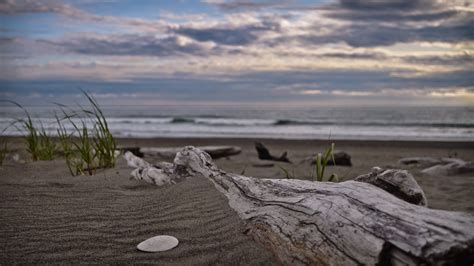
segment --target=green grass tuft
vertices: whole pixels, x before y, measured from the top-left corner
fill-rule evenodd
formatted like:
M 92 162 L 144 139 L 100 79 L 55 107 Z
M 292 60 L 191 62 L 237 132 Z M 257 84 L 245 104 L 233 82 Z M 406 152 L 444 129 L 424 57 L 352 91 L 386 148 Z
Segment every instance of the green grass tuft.
M 5 161 L 6 156 L 8 153 L 8 151 L 7 142 L 5 141 L 2 147 L 1 149 L 0 147 L 0 166 L 3 165 L 4 159 Z
M 320 182 L 324 180 L 324 176 L 326 167 L 328 164 L 330 159 L 332 158 L 333 162 L 335 162 L 333 153 L 334 153 L 335 144 L 333 142 L 330 147 L 325 151 L 324 155 L 320 153 L 316 155 L 315 162 L 315 167 L 313 171 L 311 173 L 311 180 L 314 181 L 318 181 Z M 284 173 L 286 178 L 289 179 L 294 179 L 295 177 L 294 170 L 290 175 L 290 172 L 286 168 L 279 166 L 278 166 Z M 338 175 L 333 173 L 328 177 L 327 181 L 332 182 L 338 182 L 339 180 Z
M 109 168 L 114 167 L 116 162 L 115 153 L 116 147 L 116 143 L 114 138 L 109 129 L 107 121 L 103 113 L 96 100 L 92 96 L 87 93 L 83 91 L 90 103 L 92 108 L 92 114 L 95 119 L 94 131 L 95 131 L 94 143 L 97 159 L 98 157 L 99 165 L 100 167 Z
M 115 154 L 116 146 L 115 140 L 109 129 L 107 121 L 97 101 L 89 94 L 83 91 L 90 104 L 90 109 L 80 106 L 80 111 L 78 112 L 72 110 L 63 105 L 58 104 L 61 108 L 64 118 L 56 117 L 58 125 L 58 134 L 68 167 L 72 175 L 84 174 L 86 173 L 90 175 L 94 174 L 97 169 L 104 168 L 111 168 L 115 166 L 116 160 Z M 64 124 L 65 120 L 73 126 L 77 140 L 73 142 L 73 133 L 69 134 L 66 130 Z M 89 129 L 87 122 L 92 123 L 93 127 Z M 75 122 L 74 119 L 79 119 L 79 122 Z
M 24 137 L 26 142 L 27 147 L 27 151 L 31 154 L 33 161 L 42 160 L 53 160 L 56 150 L 56 146 L 50 135 L 49 136 L 43 126 L 39 128 L 34 124 L 32 119 L 29 113 L 23 106 L 16 102 L 12 101 L 7 101 L 15 105 L 24 111 L 26 118 L 22 119 L 16 119 L 11 125 L 21 132 L 25 132 L 26 133 Z
M 57 129 L 57 133 L 59 141 L 59 144 L 63 152 L 68 169 L 71 175 L 73 176 L 78 174 L 76 164 L 74 160 L 74 152 L 72 138 L 72 134 L 67 132 L 66 128 L 65 128 L 63 123 L 63 119 L 60 119 L 56 113 L 55 116 L 58 128 Z
M 333 153 L 334 153 L 335 144 L 333 142 L 330 147 L 325 151 L 324 155 L 320 153 L 316 155 L 315 162 L 315 166 L 314 173 L 312 176 L 312 180 L 316 179 L 316 181 L 323 181 L 326 167 L 328 165 L 330 158 L 334 162 L 335 162 Z M 338 182 L 338 177 L 335 173 L 331 174 L 327 181 L 334 182 Z

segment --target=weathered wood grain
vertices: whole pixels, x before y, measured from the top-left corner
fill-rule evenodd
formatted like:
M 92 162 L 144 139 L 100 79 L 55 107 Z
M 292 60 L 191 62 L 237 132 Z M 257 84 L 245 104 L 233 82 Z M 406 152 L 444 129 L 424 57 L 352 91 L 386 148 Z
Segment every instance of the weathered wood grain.
M 207 154 L 193 147 L 186 147 L 176 155 L 173 165 L 160 171 L 169 176 L 170 183 L 178 182 L 191 177 L 204 176 L 213 182 L 218 190 L 228 198 L 229 204 L 248 225 L 247 233 L 273 251 L 282 263 L 294 265 L 301 264 L 336 265 L 414 264 L 471 264 L 474 260 L 474 218 L 472 214 L 429 209 L 403 201 L 381 189 L 366 183 L 351 181 L 336 183 L 306 181 L 302 180 L 260 179 L 233 174 L 219 170 Z

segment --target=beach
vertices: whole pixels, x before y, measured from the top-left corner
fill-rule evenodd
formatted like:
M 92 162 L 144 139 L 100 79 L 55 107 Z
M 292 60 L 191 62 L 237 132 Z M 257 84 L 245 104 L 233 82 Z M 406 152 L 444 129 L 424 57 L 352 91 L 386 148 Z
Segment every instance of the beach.
M 128 167 L 124 159 L 120 157 L 115 168 L 97 171 L 93 176 L 70 176 L 63 159 L 32 162 L 24 149 L 23 139 L 14 137 L 8 139 L 10 151 L 20 154 L 20 161 L 15 161 L 7 158 L 0 170 L 0 239 L 1 245 L 0 264 L 32 263 L 103 264 L 107 263 L 200 264 L 275 264 L 274 256 L 261 245 L 245 234 L 246 228 L 236 213 L 228 206 L 226 198 L 218 192 L 210 182 L 202 177 L 193 178 L 178 184 L 158 187 L 130 179 L 130 172 L 134 169 Z M 335 148 L 351 155 L 352 167 L 339 166 L 326 168 L 327 173 L 337 173 L 342 181 L 367 173 L 375 166 L 406 169 L 413 175 L 426 194 L 430 208 L 474 213 L 474 176 L 468 174 L 449 176 L 429 176 L 421 173 L 421 168 L 397 164 L 401 158 L 417 156 L 442 157 L 454 157 L 469 161 L 474 160 L 474 142 L 398 141 L 378 141 L 336 140 Z M 305 158 L 328 148 L 333 141 L 327 140 L 297 140 L 242 138 L 124 138 L 116 140 L 120 147 L 171 147 L 221 145 L 239 146 L 243 149 L 239 155 L 214 160 L 218 167 L 225 171 L 261 178 L 285 178 L 284 168 L 290 172 L 294 178 L 309 179 L 312 168 L 308 162 L 301 163 Z M 180 244 L 172 250 L 160 253 L 144 253 L 136 250 L 136 244 L 154 235 L 171 235 L 179 238 Z M 259 160 L 253 144 L 257 141 L 264 143 L 273 155 L 277 156 L 286 151 L 292 164 Z M 162 161 L 159 157 L 144 157 L 151 163 Z

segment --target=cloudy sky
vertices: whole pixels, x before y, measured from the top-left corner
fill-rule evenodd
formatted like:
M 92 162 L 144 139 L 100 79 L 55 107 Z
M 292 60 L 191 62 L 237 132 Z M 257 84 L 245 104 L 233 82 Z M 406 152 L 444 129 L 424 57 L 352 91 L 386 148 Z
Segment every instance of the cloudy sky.
M 0 97 L 34 103 L 54 100 L 71 101 L 77 97 L 80 88 L 90 91 L 102 102 L 113 104 L 266 104 L 310 105 L 347 104 L 474 105 L 474 0 L 202 0 L 67 0 L 0 0 Z

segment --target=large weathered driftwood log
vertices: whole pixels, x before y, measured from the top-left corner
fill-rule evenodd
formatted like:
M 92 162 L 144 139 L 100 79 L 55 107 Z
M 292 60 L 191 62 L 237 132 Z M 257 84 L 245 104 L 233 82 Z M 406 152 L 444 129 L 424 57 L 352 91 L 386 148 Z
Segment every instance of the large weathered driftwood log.
M 285 264 L 359 265 L 392 264 L 471 264 L 474 260 L 474 216 L 471 214 L 430 209 L 403 201 L 381 189 L 367 183 L 352 181 L 338 183 L 314 182 L 300 180 L 274 179 L 258 179 L 224 172 L 218 169 L 207 154 L 193 147 L 187 147 L 176 155 L 173 165 L 165 165 L 160 173 L 169 177 L 169 183 L 175 183 L 190 177 L 204 176 L 213 182 L 218 190 L 228 198 L 229 204 L 248 225 L 247 233 L 273 251 L 276 256 Z M 144 171 L 152 166 L 146 165 L 134 171 Z

